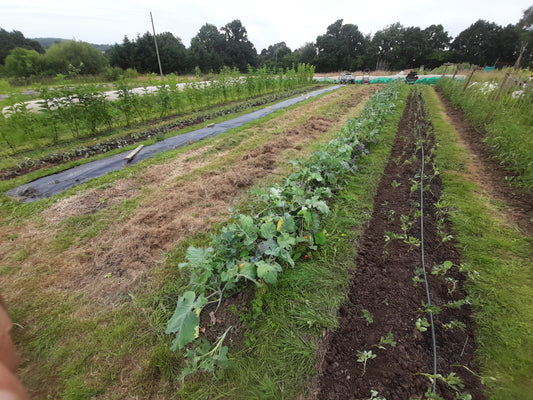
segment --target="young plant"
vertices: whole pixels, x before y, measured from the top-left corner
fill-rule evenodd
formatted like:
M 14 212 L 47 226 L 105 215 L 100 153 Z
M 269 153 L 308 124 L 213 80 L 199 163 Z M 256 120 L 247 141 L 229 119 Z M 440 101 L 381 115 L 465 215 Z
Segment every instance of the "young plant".
M 443 263 L 439 265 L 435 265 L 432 270 L 431 274 L 439 276 L 443 276 L 453 267 L 453 263 L 450 261 L 444 261 Z
M 186 376 L 201 371 L 207 372 L 214 374 L 219 369 L 225 369 L 230 367 L 231 363 L 227 357 L 228 349 L 226 346 L 222 346 L 224 339 L 232 327 L 230 326 L 211 348 L 209 341 L 203 340 L 201 344 L 193 349 L 188 351 L 186 355 L 187 359 L 187 367 L 183 369 L 179 378 L 182 382 Z
M 373 345 L 376 347 L 383 350 L 386 350 L 385 345 L 390 345 L 391 347 L 395 347 L 396 345 L 396 341 L 394 341 L 394 338 L 392 333 L 390 331 L 384 338 L 383 335 L 380 339 L 380 341 L 377 345 Z
M 357 361 L 363 363 L 363 371 L 361 376 L 364 376 L 366 372 L 366 367 L 368 359 L 372 359 L 376 358 L 376 354 L 373 354 L 372 351 L 368 351 L 364 350 L 365 351 L 358 351 L 357 354 L 358 356 Z
M 442 324 L 442 327 L 447 330 L 449 330 L 457 328 L 464 332 L 466 329 L 466 324 L 465 324 L 462 322 L 455 320 L 453 320 L 448 323 Z
M 464 387 L 464 385 L 460 377 L 455 374 L 455 372 L 451 372 L 448 376 L 444 377 L 443 375 L 439 374 L 434 375 L 426 373 L 418 373 L 415 375 L 421 375 L 426 377 L 430 380 L 432 385 L 435 380 L 444 382 L 452 389 L 457 392 Z
M 430 325 L 426 318 L 418 318 L 415 324 L 416 329 L 420 331 L 421 332 L 426 332 Z
M 362 308 L 363 320 L 364 318 L 367 324 L 368 325 L 374 322 L 372 314 L 367 310 Z

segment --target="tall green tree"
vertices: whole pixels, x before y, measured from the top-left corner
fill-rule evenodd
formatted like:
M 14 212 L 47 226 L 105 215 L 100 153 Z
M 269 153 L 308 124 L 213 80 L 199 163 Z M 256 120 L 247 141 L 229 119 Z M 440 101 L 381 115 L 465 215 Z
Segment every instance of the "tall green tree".
M 373 57 L 377 64 L 379 63 L 386 66 L 390 69 L 402 69 L 408 66 L 404 64 L 409 63 L 402 53 L 402 48 L 404 45 L 405 28 L 399 23 L 395 23 L 375 33 L 372 39 L 371 45 Z
M 139 72 L 144 73 L 158 73 L 159 69 L 155 47 L 153 35 L 149 32 L 145 32 L 142 36 L 138 35 L 135 41 L 134 65 Z
M 128 36 L 124 36 L 122 44 L 115 44 L 110 47 L 106 52 L 106 56 L 109 60 L 110 65 L 114 67 L 119 67 L 125 70 L 129 68 L 136 69 L 135 60 L 135 43 L 129 40 Z
M 427 48 L 427 53 L 423 59 L 422 64 L 429 68 L 435 68 L 451 60 L 451 56 L 449 51 L 451 38 L 440 23 L 439 25 L 431 25 L 423 30 L 424 41 Z
M 4 29 L 0 28 L 0 64 L 4 64 L 7 56 L 11 50 L 17 48 L 21 48 L 29 50 L 34 50 L 40 54 L 44 54 L 44 50 L 40 44 L 37 41 L 25 38 L 23 34 L 19 31 L 15 31 L 9 32 Z
M 480 19 L 459 34 L 454 40 L 451 47 L 459 61 L 466 62 L 478 65 L 493 65 L 501 59 L 501 49 L 500 36 L 502 33 L 502 27 L 492 22 L 485 21 Z
M 88 43 L 77 41 L 71 41 L 69 40 L 54 44 L 47 50 L 44 59 L 47 66 L 48 72 L 57 74 L 59 73 L 68 74 L 74 71 L 81 74 L 96 74 L 101 73 L 108 64 L 108 61 L 103 54 Z
M 267 48 L 262 50 L 260 54 L 259 59 L 260 64 L 264 65 L 271 69 L 275 69 L 284 68 L 282 69 L 290 68 L 295 61 L 295 57 L 292 53 L 291 49 L 287 46 L 285 42 L 280 42 L 273 45 L 271 45 Z
M 531 69 L 533 66 L 533 6 L 530 6 L 528 9 L 524 10 L 523 15 L 517 24 L 519 30 L 520 38 L 520 47 L 525 46 L 525 50 L 522 61 L 522 65 L 529 65 Z
M 316 65 L 317 49 L 314 43 L 308 42 L 302 46 L 294 51 L 295 55 L 295 59 L 297 60 L 297 63 L 303 63 L 311 65 Z
M 187 51 L 180 38 L 176 37 L 171 32 L 165 32 L 156 35 L 160 57 L 163 73 L 167 74 L 170 73 L 184 73 L 190 70 Z
M 232 68 L 234 67 L 238 68 L 241 72 L 245 72 L 249 66 L 257 66 L 257 52 L 253 44 L 248 40 L 246 28 L 242 24 L 240 20 L 236 19 L 220 28 L 221 32 L 224 34 L 225 44 L 225 65 Z
M 316 63 L 317 71 L 323 72 L 330 71 L 362 69 L 365 65 L 365 58 L 367 54 L 369 46 L 369 40 L 359 30 L 357 25 L 349 24 L 343 25 L 343 20 L 339 19 L 328 27 L 325 35 L 317 36 L 316 41 L 317 52 Z
M 192 67 L 199 67 L 203 72 L 215 71 L 219 71 L 224 64 L 225 43 L 225 39 L 223 34 L 219 32 L 218 28 L 214 25 L 206 23 L 206 24 L 202 26 L 196 36 L 191 39 L 191 44 L 189 51 L 190 63 Z
M 5 70 L 8 76 L 17 77 L 27 77 L 41 74 L 43 71 L 44 61 L 44 57 L 36 51 L 22 48 L 13 48 L 10 52 L 5 61 Z

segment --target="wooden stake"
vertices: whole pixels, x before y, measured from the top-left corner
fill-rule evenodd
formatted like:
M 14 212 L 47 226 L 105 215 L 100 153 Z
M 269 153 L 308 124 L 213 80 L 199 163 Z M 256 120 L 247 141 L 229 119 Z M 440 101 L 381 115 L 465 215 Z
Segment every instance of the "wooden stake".
M 139 145 L 136 149 L 129 153 L 124 159 L 128 161 L 126 162 L 129 162 L 141 151 L 144 146 L 145 145 Z
M 476 70 L 476 68 L 474 68 L 471 73 L 463 89 L 463 93 L 465 91 L 469 84 L 472 78 L 474 73 Z

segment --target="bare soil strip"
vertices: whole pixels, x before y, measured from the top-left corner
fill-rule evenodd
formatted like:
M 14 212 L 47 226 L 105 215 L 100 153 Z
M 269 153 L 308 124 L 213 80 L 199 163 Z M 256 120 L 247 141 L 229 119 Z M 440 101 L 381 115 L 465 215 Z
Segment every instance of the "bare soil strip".
M 412 189 L 414 179 L 419 179 L 421 152 L 417 151 L 414 120 L 422 104 L 421 96 L 412 91 L 397 133 L 390 160 L 378 188 L 372 219 L 358 245 L 358 255 L 349 292 L 349 303 L 340 309 L 339 329 L 326 338 L 327 350 L 320 364 L 318 399 L 369 399 L 373 390 L 388 399 L 405 399 L 422 397 L 431 386 L 430 380 L 424 374 L 433 374 L 432 338 L 430 330 L 421 333 L 416 327 L 417 319 L 429 316 L 420 311 L 427 300 L 423 281 L 414 284 L 415 270 L 421 267 L 420 247 L 397 240 L 385 241 L 386 232 L 402 233 L 402 216 L 412 222 L 407 231 L 408 236 L 420 237 L 420 218 L 413 215 L 420 202 L 420 192 Z M 445 376 L 453 372 L 462 378 L 466 391 L 476 399 L 484 399 L 480 381 L 463 368 L 453 365 L 463 365 L 476 372 L 474 340 L 468 307 L 464 306 L 460 309 L 446 308 L 435 316 L 437 355 L 437 372 Z M 466 298 L 460 283 L 465 279 L 456 268 L 447 273 L 448 281 L 428 273 L 432 267 L 448 261 L 458 264 L 461 257 L 450 242 L 442 243 L 438 233 L 436 204 L 440 193 L 440 180 L 435 176 L 424 194 L 424 230 L 426 262 L 432 304 L 440 306 Z M 440 381 L 436 388 L 439 395 L 446 399 L 455 399 L 455 392 Z M 363 363 L 357 361 L 362 351 L 371 351 L 377 357 L 368 359 L 365 372 Z M 445 329 L 444 324 L 454 320 L 466 324 L 467 329 Z M 425 122 L 421 132 L 429 141 L 433 140 L 431 124 Z M 377 346 L 391 332 L 397 346 Z M 428 162 L 426 176 L 433 175 Z

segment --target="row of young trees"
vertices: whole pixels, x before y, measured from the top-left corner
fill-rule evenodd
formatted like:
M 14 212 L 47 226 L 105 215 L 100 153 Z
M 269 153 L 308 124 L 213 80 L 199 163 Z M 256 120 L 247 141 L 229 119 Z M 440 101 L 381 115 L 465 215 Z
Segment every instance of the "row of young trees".
M 523 65 L 533 65 L 533 6 L 526 10 L 518 23 L 504 27 L 488 21 L 479 20 L 463 31 L 454 39 L 445 31 L 442 25 L 432 25 L 424 29 L 417 27 L 405 27 L 398 23 L 392 24 L 372 35 L 364 35 L 355 24 L 346 24 L 340 19 L 328 26 L 326 33 L 297 49 L 292 50 L 283 42 L 274 44 L 258 53 L 247 37 L 247 31 L 240 20 L 234 20 L 219 29 L 211 24 L 205 24 L 191 41 L 191 46 L 187 49 L 181 40 L 169 32 L 156 35 L 163 73 L 189 73 L 199 69 L 203 72 L 218 72 L 224 66 L 245 71 L 250 67 L 263 66 L 275 69 L 286 69 L 301 63 L 314 65 L 319 72 L 344 70 L 417 68 L 422 65 L 432 68 L 447 62 L 460 63 L 464 62 L 477 65 L 514 64 L 524 46 L 526 50 L 522 58 Z M 51 74 L 92 74 L 101 72 L 107 66 L 118 67 L 124 70 L 130 68 L 142 73 L 159 72 L 153 35 L 148 32 L 131 41 L 126 35 L 121 44 L 115 44 L 103 55 L 86 43 L 69 41 L 53 45 L 45 53 L 36 42 L 24 38 L 20 32 L 9 33 L 0 29 L 0 63 L 5 63 L 4 74 L 11 76 L 21 76 Z

